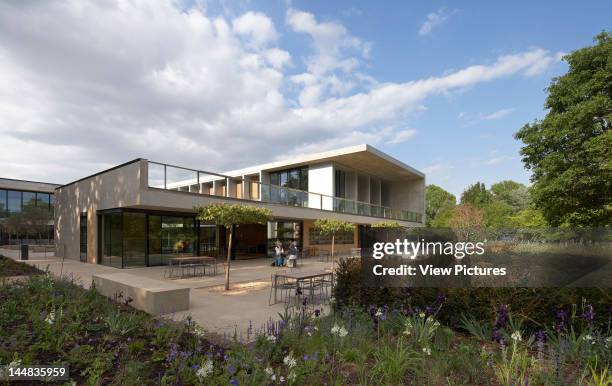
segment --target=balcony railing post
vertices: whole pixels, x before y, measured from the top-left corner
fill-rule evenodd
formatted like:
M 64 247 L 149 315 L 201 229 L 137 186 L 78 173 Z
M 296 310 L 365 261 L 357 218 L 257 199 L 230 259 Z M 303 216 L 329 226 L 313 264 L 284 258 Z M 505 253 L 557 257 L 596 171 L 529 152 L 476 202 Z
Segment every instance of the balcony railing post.
M 163 167 L 164 165 L 164 189 L 167 189 L 167 167 L 164 163 Z

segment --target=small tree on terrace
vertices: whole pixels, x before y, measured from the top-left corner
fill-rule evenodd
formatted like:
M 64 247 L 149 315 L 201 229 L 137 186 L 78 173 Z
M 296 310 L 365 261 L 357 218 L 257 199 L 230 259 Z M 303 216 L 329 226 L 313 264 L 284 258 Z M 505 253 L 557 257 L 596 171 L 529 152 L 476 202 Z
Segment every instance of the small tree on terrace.
M 218 225 L 225 226 L 229 231 L 225 277 L 225 290 L 229 290 L 229 284 L 232 241 L 235 227 L 245 224 L 265 224 L 272 219 L 272 213 L 269 209 L 252 206 L 233 204 L 209 204 L 209 205 L 194 208 L 198 214 L 197 218 L 202 221 L 211 221 Z
M 355 225 L 349 222 L 344 221 L 335 219 L 319 219 L 314 222 L 314 227 L 320 234 L 332 236 L 331 252 L 332 262 L 332 270 L 335 264 L 334 254 L 335 238 L 335 234 L 346 232 L 354 232 Z

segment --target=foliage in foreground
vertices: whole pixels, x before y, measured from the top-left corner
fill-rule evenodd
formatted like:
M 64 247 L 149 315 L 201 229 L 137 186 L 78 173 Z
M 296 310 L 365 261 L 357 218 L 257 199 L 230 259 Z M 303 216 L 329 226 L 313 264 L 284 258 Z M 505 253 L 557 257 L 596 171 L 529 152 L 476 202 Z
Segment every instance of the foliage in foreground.
M 43 272 L 33 266 L 18 262 L 10 258 L 0 255 L 0 277 L 22 276 L 39 274 Z
M 609 380 L 608 369 L 610 362 L 610 331 L 593 328 L 594 314 L 586 313 L 577 318 L 561 313 L 554 329 L 530 334 L 524 330 L 519 320 L 503 306 L 499 308 L 495 322 L 491 327 L 481 325 L 468 314 L 464 319 L 476 337 L 469 337 L 443 326 L 438 317 L 449 299 L 440 296 L 429 306 L 413 304 L 407 309 L 394 309 L 389 307 L 345 308 L 329 316 L 306 304 L 280 315 L 279 322 L 270 322 L 259 333 L 249 329 L 246 343 L 236 339 L 213 343 L 204 336 L 204 331 L 189 319 L 176 323 L 156 319 L 125 306 L 131 300 L 120 297 L 112 301 L 67 281 L 57 281 L 43 275 L 25 282 L 0 287 L 0 364 L 70 363 L 72 380 L 79 384 L 195 384 L 218 385 L 288 385 L 309 384 L 332 385 L 359 384 L 363 385 L 434 384 L 526 384 L 590 383 L 598 379 L 602 385 Z M 480 337 L 478 332 L 489 329 L 496 334 Z M 578 334 L 575 323 L 586 323 L 590 329 L 582 328 Z

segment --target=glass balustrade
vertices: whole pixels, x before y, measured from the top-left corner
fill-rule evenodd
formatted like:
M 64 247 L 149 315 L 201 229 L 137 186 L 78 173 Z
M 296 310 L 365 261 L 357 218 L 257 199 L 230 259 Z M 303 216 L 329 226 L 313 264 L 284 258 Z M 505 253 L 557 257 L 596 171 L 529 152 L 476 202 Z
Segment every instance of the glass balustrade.
M 148 178 L 148 187 L 210 195 L 237 198 L 236 199 L 256 201 L 323 210 L 374 217 L 415 222 L 422 222 L 422 214 L 404 210 L 398 210 L 387 207 L 296 189 L 275 185 L 213 173 L 178 167 L 149 161 Z

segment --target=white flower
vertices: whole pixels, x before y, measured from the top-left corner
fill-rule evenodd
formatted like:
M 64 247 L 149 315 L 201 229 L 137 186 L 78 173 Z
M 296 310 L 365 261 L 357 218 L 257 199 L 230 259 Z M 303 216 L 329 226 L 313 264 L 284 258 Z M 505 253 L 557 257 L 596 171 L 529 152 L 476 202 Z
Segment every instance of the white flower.
M 276 342 L 277 338 L 273 335 L 269 335 L 265 338 L 270 342 L 274 342 L 272 343 Z
M 333 335 L 337 335 L 339 331 L 340 327 L 336 324 L 333 324 L 335 325 L 331 328 L 331 332 Z
M 423 347 L 422 351 L 428 355 L 431 355 L 431 351 L 429 347 Z
M 426 316 L 424 312 L 420 312 L 422 313 L 419 313 L 419 317 L 421 318 L 425 318 L 425 316 Z
M 342 325 L 342 327 L 337 325 L 335 323 L 331 330 L 332 335 L 335 335 L 341 337 L 345 337 L 348 333 L 348 332 Z
M 288 375 L 288 379 L 289 381 L 293 381 L 295 380 L 297 376 L 295 372 L 293 371 L 291 371 Z
M 291 354 L 288 354 L 288 355 L 284 357 L 283 362 L 286 366 L 290 368 L 294 368 L 297 364 L 297 362 L 295 358 L 293 358 Z
M 263 371 L 269 376 L 272 381 L 274 381 L 276 380 L 276 376 L 273 369 L 269 366 Z
M 583 336 L 583 340 L 588 341 L 592 341 L 593 339 L 593 337 L 592 336 L 587 334 L 588 335 Z
M 201 367 L 197 370 L 196 375 L 201 379 L 203 379 L 207 377 L 213 372 L 214 366 L 213 361 L 209 359 L 208 359 L 203 362 Z
M 518 342 L 522 341 L 522 336 L 520 331 L 516 331 L 512 333 L 511 337 L 514 341 Z
M 205 335 L 205 331 L 202 327 L 198 326 L 197 325 L 194 329 L 194 335 L 201 338 L 202 337 Z
M 55 311 L 51 311 L 47 316 L 45 319 L 45 322 L 49 324 L 53 324 L 55 320 Z
M 319 330 L 318 326 L 314 326 L 313 328 L 316 332 L 317 331 Z
M 383 314 L 383 313 L 381 308 L 378 308 L 377 312 L 375 314 L 376 317 L 379 318 L 384 315 Z
M 285 378 L 281 375 L 279 379 L 279 380 L 282 384 L 285 380 Z
M 440 323 L 436 320 L 435 322 L 434 320 L 433 326 L 436 328 L 440 326 Z
M 336 300 L 335 297 L 331 297 L 329 300 L 330 304 L 334 304 Z

